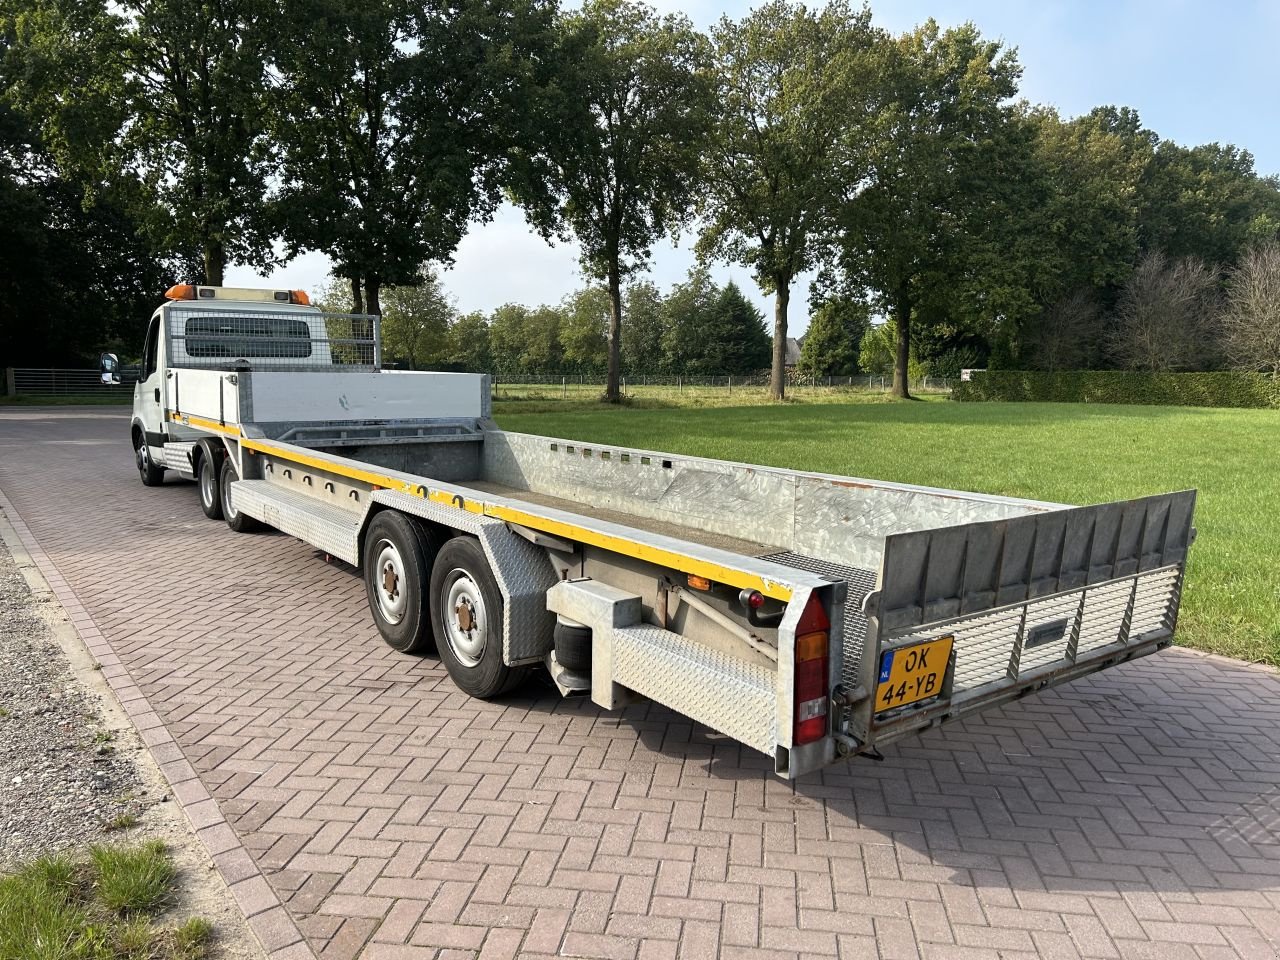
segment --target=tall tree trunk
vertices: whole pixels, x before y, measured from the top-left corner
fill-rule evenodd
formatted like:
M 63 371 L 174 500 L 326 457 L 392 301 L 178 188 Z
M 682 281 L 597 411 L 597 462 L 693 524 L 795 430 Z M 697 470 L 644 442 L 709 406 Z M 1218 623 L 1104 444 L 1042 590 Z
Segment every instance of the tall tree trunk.
M 899 296 L 895 310 L 896 338 L 896 352 L 893 384 L 891 393 L 895 398 L 910 399 L 908 379 L 910 350 L 910 338 L 912 307 L 910 299 L 905 296 Z
M 352 300 L 352 312 L 356 314 L 364 314 L 364 304 L 362 292 L 361 282 L 358 277 L 352 277 L 350 281 Z
M 204 249 L 204 261 L 205 283 L 212 286 L 222 286 L 223 282 L 225 266 L 225 248 L 221 241 L 211 239 L 206 242 Z
M 786 359 L 790 276 L 776 280 L 775 307 L 775 318 L 770 386 L 770 397 L 775 400 L 783 400 L 786 394 Z
M 608 335 L 608 372 L 605 398 L 607 402 L 616 404 L 621 402 L 620 384 L 622 307 L 620 285 L 620 274 L 616 260 L 610 264 L 608 279 L 608 288 L 610 304 L 610 315 Z

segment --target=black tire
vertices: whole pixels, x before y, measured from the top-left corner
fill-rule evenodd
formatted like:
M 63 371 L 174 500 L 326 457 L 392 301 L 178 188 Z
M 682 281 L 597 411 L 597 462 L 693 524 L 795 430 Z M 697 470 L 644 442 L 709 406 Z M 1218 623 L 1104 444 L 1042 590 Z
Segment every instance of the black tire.
M 414 654 L 430 652 L 435 644 L 430 627 L 426 592 L 430 562 L 422 526 L 397 511 L 385 510 L 376 514 L 366 530 L 363 543 L 363 573 L 370 610 L 374 621 L 385 641 L 396 651 Z
M 232 530 L 239 533 L 253 532 L 263 528 L 263 524 L 256 519 L 236 510 L 231 501 L 231 485 L 239 479 L 233 460 L 227 456 L 222 463 L 219 479 L 219 497 L 223 518 Z
M 431 622 L 439 655 L 455 684 L 465 693 L 482 700 L 508 693 L 526 677 L 526 671 L 508 666 L 503 660 L 503 599 L 482 548 L 473 537 L 459 536 L 447 541 L 441 548 L 432 567 L 430 590 Z
M 200 503 L 202 511 L 207 518 L 214 520 L 222 520 L 224 515 L 221 494 L 221 480 L 218 460 L 206 453 L 200 459 L 200 464 L 197 476 Z
M 142 483 L 146 486 L 150 487 L 162 485 L 164 478 L 164 468 L 154 463 L 150 456 L 149 449 L 144 432 L 140 429 L 136 429 L 133 435 L 135 455 L 135 461 Z

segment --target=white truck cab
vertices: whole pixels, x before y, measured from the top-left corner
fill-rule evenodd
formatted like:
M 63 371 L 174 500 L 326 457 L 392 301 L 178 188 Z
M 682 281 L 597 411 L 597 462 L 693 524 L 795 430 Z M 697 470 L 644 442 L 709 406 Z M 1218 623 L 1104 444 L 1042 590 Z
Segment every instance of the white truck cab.
M 281 370 L 323 367 L 334 362 L 324 314 L 311 304 L 305 291 L 220 287 L 178 283 L 166 291 L 166 302 L 154 311 L 146 333 L 142 363 L 133 398 L 132 436 L 138 469 L 146 485 L 160 483 L 165 467 L 194 480 L 189 445 L 165 451 L 170 444 L 190 444 L 206 434 L 184 422 L 166 417 L 167 411 L 180 409 L 179 384 L 174 375 L 174 369 L 262 369 Z

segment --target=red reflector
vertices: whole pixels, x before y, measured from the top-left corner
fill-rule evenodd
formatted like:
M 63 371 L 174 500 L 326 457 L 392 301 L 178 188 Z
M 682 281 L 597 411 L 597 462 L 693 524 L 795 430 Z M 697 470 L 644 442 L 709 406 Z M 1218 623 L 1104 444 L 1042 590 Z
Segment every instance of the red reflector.
M 765 598 L 759 591 L 752 591 L 748 598 L 748 603 L 750 607 L 757 609 L 763 606 Z
M 794 698 L 797 703 L 826 696 L 826 685 L 828 669 L 828 658 L 824 657 L 817 659 L 797 662 L 795 666 L 795 694 Z
M 793 741 L 797 746 L 819 740 L 826 735 L 828 706 L 827 687 L 828 659 L 824 658 L 796 663 L 794 695 L 795 707 Z
M 795 725 L 794 738 L 795 744 L 800 745 L 814 742 L 823 738 L 826 734 L 827 722 L 827 717 L 823 715 L 801 721 Z
M 796 627 L 796 634 L 801 635 L 809 633 L 828 631 L 830 624 L 828 618 L 816 593 L 811 595 Z

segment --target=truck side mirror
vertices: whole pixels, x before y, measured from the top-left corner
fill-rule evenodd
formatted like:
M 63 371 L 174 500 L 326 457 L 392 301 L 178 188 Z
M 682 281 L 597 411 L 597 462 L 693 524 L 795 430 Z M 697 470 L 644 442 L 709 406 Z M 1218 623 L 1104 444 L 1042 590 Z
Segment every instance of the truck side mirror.
M 122 382 L 119 374 L 120 364 L 117 355 L 110 353 L 102 353 L 100 357 L 100 380 L 103 385 L 117 385 Z

